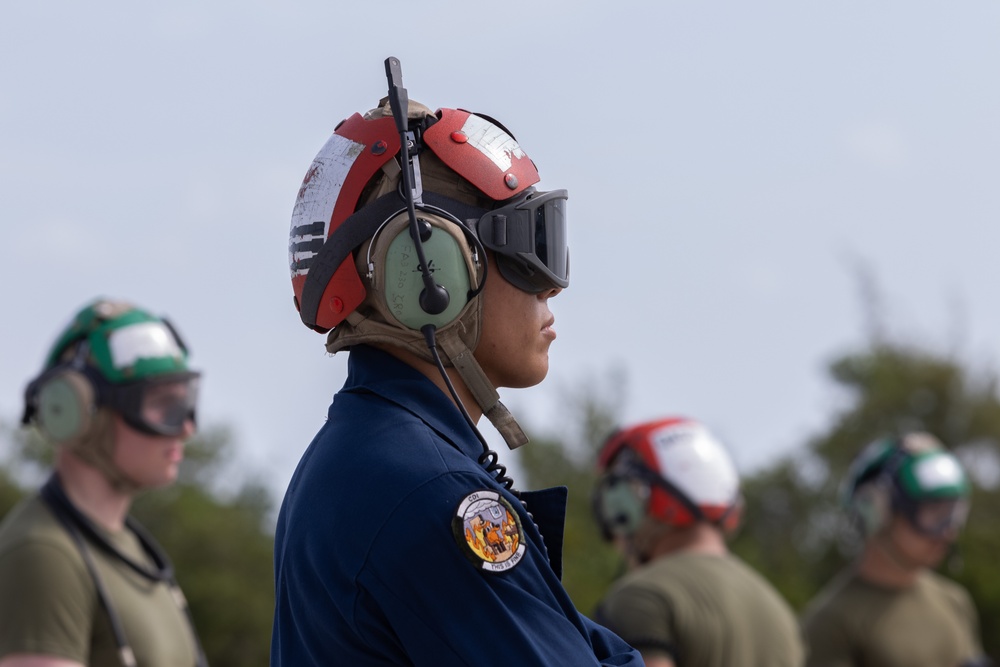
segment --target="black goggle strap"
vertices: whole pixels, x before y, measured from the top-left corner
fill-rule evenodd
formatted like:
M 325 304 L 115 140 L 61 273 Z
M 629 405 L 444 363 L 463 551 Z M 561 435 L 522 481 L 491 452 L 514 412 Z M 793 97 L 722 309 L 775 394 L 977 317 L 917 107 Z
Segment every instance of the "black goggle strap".
M 190 353 L 185 341 L 184 340 L 177 329 L 169 319 L 165 317 L 160 317 L 161 321 L 171 334 L 178 346 L 186 356 Z
M 565 214 L 561 204 L 567 199 L 566 189 L 538 193 L 532 186 L 519 197 L 496 209 L 486 210 L 431 192 L 424 192 L 425 203 L 444 209 L 456 217 L 467 222 L 466 226 L 472 229 L 482 245 L 496 253 L 505 277 L 521 289 L 536 293 L 551 288 L 568 286 L 567 244 Z M 518 268 L 512 273 L 506 272 L 505 259 L 512 261 Z M 521 274 L 526 271 L 530 277 Z
M 568 275 L 565 216 L 561 203 L 567 199 L 566 189 L 539 193 L 530 187 L 522 196 L 496 209 L 488 210 L 430 191 L 423 192 L 423 206 L 418 207 L 453 219 L 470 232 L 469 236 L 480 247 L 496 252 L 501 271 L 510 282 L 522 290 L 537 293 L 552 288 L 568 287 Z M 518 268 L 508 273 L 505 262 L 509 258 Z M 481 290 L 481 285 L 470 294 L 470 298 Z M 545 257 L 537 255 L 540 248 Z M 525 270 L 530 274 L 530 278 L 524 275 Z
M 354 249 L 373 236 L 386 219 L 397 213 L 405 202 L 398 192 L 389 192 L 346 218 L 320 248 L 312 260 L 300 303 L 300 310 L 314 322 L 325 289 L 330 279 L 342 263 L 351 256 Z M 534 252 L 534 242 L 522 248 L 510 248 L 483 238 L 475 227 L 486 216 L 523 203 L 523 199 L 519 199 L 493 212 L 431 191 L 422 191 L 422 203 L 446 211 L 459 220 L 466 222 L 465 227 L 471 229 L 482 245 L 504 256 L 523 261 L 523 253 Z M 540 205 L 552 200 L 545 195 L 553 194 L 560 198 L 566 198 L 564 189 L 536 195 Z M 564 279 L 563 284 L 555 283 L 552 287 L 566 287 Z M 564 245 L 559 251 L 563 257 L 566 251 Z M 564 234 L 560 243 L 566 243 Z

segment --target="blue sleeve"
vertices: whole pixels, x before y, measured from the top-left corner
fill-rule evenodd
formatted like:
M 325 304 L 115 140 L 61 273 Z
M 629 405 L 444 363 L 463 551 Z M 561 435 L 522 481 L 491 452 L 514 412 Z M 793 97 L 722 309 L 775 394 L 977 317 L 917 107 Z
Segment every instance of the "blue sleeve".
M 600 660 L 600 666 L 642 666 L 644 663 L 638 651 L 634 649 L 612 631 L 588 618 L 583 617 L 595 654 Z
M 373 543 L 367 564 L 359 575 L 354 620 L 356 631 L 371 645 L 383 646 L 388 660 L 400 659 L 402 664 L 441 667 L 465 665 L 539 667 L 570 665 L 574 667 L 643 665 L 640 655 L 620 638 L 578 613 L 551 567 L 536 528 L 519 504 L 507 503 L 520 520 L 518 546 L 524 547 L 520 556 L 505 561 L 507 569 L 490 570 L 471 553 L 454 521 L 462 504 L 483 481 L 470 475 L 450 474 L 425 484 L 399 504 Z

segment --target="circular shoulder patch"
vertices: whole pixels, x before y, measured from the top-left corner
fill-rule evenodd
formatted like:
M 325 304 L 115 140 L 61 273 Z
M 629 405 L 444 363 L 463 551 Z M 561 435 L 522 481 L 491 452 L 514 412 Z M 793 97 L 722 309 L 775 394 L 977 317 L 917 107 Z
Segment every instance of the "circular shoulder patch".
M 495 491 L 481 490 L 468 495 L 459 503 L 452 521 L 452 532 L 463 554 L 474 564 L 487 572 L 502 572 L 510 570 L 521 561 L 525 553 L 524 536 L 519 517 L 507 500 Z

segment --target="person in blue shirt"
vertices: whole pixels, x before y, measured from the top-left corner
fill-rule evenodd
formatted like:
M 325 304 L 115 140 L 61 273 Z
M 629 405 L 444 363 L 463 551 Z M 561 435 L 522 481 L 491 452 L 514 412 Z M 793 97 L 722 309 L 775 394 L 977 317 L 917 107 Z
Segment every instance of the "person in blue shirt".
M 276 602 L 271 651 L 271 667 L 402 665 L 521 665 L 642 665 L 641 656 L 617 636 L 578 613 L 560 581 L 566 488 L 519 492 L 476 427 L 484 414 L 512 448 L 527 442 L 517 422 L 499 400 L 497 387 L 528 387 L 541 383 L 548 371 L 548 349 L 556 337 L 549 301 L 569 285 L 564 190 L 537 191 L 538 171 L 508 130 L 489 117 L 455 109 L 432 110 L 407 98 L 395 58 L 385 61 L 390 94 L 374 109 L 343 121 L 312 163 L 300 190 L 292 216 L 289 256 L 295 302 L 304 324 L 327 335 L 327 351 L 349 350 L 348 377 L 293 475 L 279 513 L 275 550 Z

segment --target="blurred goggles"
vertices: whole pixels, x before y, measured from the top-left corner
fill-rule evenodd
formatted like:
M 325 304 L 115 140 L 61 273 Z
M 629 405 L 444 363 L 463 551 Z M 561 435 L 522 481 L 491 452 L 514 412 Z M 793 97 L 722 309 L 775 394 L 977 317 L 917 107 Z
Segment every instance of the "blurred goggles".
M 566 206 L 568 195 L 565 189 L 542 192 L 529 188 L 522 197 L 488 212 L 479 219 L 476 230 L 481 243 L 496 254 L 500 272 L 506 280 L 523 291 L 536 294 L 551 289 L 568 287 L 569 269 Z
M 117 385 L 106 384 L 102 389 L 105 404 L 117 411 L 130 426 L 142 432 L 152 435 L 175 437 L 185 433 L 187 422 L 196 423 L 196 408 L 199 386 L 199 373 L 190 372 L 166 377 Z
M 916 531 L 927 536 L 937 538 L 954 535 L 964 527 L 969 512 L 969 501 L 963 497 L 955 499 L 933 500 L 920 502 L 913 505 L 906 514 L 909 521 Z

